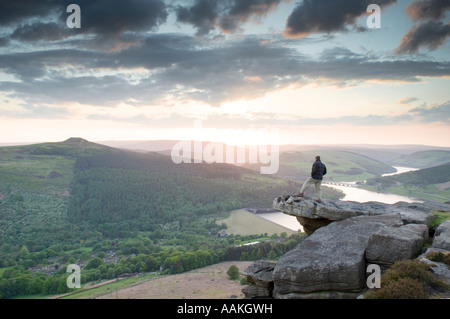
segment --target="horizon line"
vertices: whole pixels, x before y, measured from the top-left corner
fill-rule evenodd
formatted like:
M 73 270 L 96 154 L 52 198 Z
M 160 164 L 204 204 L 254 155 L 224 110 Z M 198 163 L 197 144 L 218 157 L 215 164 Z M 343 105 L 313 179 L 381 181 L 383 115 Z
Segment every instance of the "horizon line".
M 217 143 L 225 145 L 231 145 L 244 147 L 248 146 L 271 145 L 262 143 L 254 144 L 244 144 L 240 145 L 221 141 L 190 139 L 181 140 L 171 139 L 159 139 L 153 140 L 149 139 L 141 140 L 126 139 L 122 140 L 118 140 L 114 139 L 110 140 L 92 140 L 80 137 L 70 137 L 64 140 L 52 141 L 31 141 L 23 142 L 25 141 L 7 142 L 0 142 L 0 147 L 15 146 L 22 146 L 49 143 L 61 143 L 74 138 L 82 139 L 94 143 L 104 145 L 104 143 L 149 143 L 164 142 L 171 143 L 169 142 L 177 143 L 182 141 L 186 141 L 208 143 Z M 450 149 L 450 145 L 448 146 L 424 144 L 420 144 L 414 143 L 415 144 L 403 143 L 399 144 L 365 143 L 329 143 L 331 144 L 323 143 L 284 143 L 273 144 L 273 145 L 287 147 L 285 146 L 322 147 L 333 147 L 338 146 L 351 147 L 368 147 L 372 146 L 377 147 L 422 147 L 445 148 Z

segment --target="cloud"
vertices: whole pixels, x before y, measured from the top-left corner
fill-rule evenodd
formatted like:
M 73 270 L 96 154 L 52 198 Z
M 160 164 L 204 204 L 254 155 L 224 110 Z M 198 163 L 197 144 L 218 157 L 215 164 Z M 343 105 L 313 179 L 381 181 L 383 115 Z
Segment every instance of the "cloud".
M 4 26 L 15 25 L 26 19 L 33 18 L 42 18 L 47 16 L 51 14 L 58 5 L 58 0 L 40 0 L 38 5 L 35 0 L 2 0 L 0 3 L 0 26 Z
M 398 104 L 409 104 L 413 102 L 418 101 L 418 99 L 414 97 L 406 97 L 404 98 L 403 98 L 397 101 Z
M 284 0 L 223 0 L 219 1 L 213 0 L 196 0 L 192 6 L 178 6 L 176 9 L 177 18 L 178 22 L 190 24 L 194 26 L 197 30 L 197 35 L 206 35 L 211 31 L 218 28 L 223 32 L 228 33 L 232 33 L 238 31 L 243 23 L 247 22 L 253 17 L 262 17 L 275 8 Z
M 197 0 L 195 4 L 191 8 L 180 6 L 176 9 L 177 15 L 177 20 L 180 22 L 190 24 L 197 28 L 197 35 L 205 35 L 207 34 L 216 27 L 218 15 L 218 10 L 220 2 L 213 0 Z
M 53 22 L 49 23 L 35 22 L 34 23 L 22 25 L 18 26 L 12 34 L 11 37 L 12 39 L 17 40 L 28 42 L 47 41 L 51 42 L 59 40 L 69 36 L 67 29 L 65 29 L 59 24 Z
M 91 33 L 106 36 L 116 36 L 128 32 L 144 32 L 153 30 L 166 21 L 168 14 L 166 5 L 163 0 L 129 0 L 125 1 L 121 0 L 77 0 L 76 3 L 80 6 L 82 14 L 82 27 L 79 31 L 83 33 Z M 64 11 L 59 16 L 60 21 L 65 23 L 69 14 Z M 67 8 L 67 5 L 74 2 L 71 0 L 65 0 L 64 9 Z
M 450 36 L 450 22 L 444 23 L 438 20 L 445 17 L 446 13 L 450 8 L 450 0 L 416 0 L 407 8 L 406 13 L 410 16 L 413 21 L 426 20 L 428 21 L 413 26 L 403 38 L 399 47 L 395 51 L 396 54 L 416 53 L 423 48 L 427 48 L 430 50 L 434 50 L 443 44 L 448 36 Z
M 445 17 L 446 11 L 450 9 L 450 1 L 446 0 L 416 0 L 407 8 L 406 13 L 413 19 L 411 20 L 416 21 L 426 19 L 432 19 L 437 20 L 441 19 Z
M 236 0 L 229 10 L 228 14 L 222 17 L 220 24 L 221 28 L 226 32 L 233 32 L 237 30 L 241 24 L 247 22 L 251 16 L 259 17 L 263 17 L 269 12 L 274 9 L 279 5 L 282 0 L 250 0 L 244 1 L 240 0 Z
M 161 24 L 165 23 L 168 16 L 168 8 L 163 0 L 98 0 L 94 1 L 88 0 L 77 0 L 76 4 L 80 5 L 81 15 L 81 29 L 71 29 L 67 27 L 66 21 L 70 13 L 66 12 L 67 6 L 75 1 L 69 0 L 41 0 L 37 6 L 34 0 L 5 0 L 0 2 L 0 26 L 6 26 L 15 28 L 10 37 L 13 40 L 31 43 L 40 41 L 53 42 L 73 37 L 85 36 L 85 41 L 89 37 L 92 42 L 99 42 L 103 43 L 102 47 L 112 51 L 116 47 L 123 45 L 120 38 L 126 34 L 135 33 L 143 33 L 156 30 Z
M 0 37 L 0 47 L 6 47 L 9 43 L 9 38 L 5 37 Z
M 374 2 L 370 0 L 304 0 L 297 6 L 288 18 L 285 34 L 288 37 L 302 37 L 307 36 L 313 33 L 329 33 L 341 31 L 346 31 L 348 26 L 355 26 L 357 19 L 366 14 L 367 7 Z M 396 0 L 381 0 L 376 3 L 382 7 L 396 3 Z
M 395 51 L 396 54 L 416 53 L 423 48 L 427 48 L 433 50 L 439 47 L 445 42 L 446 38 L 450 36 L 450 23 L 445 24 L 442 22 L 430 21 L 417 25 L 413 26 L 403 38 L 399 47 Z
M 448 124 L 450 121 L 450 101 L 445 102 L 445 103 L 433 106 L 429 108 L 425 107 L 419 107 L 414 109 L 410 111 L 411 116 L 412 116 L 416 119 L 421 122 L 427 123 L 438 122 L 442 122 Z
M 171 34 L 150 34 L 137 45 L 120 51 L 103 52 L 77 49 L 58 49 L 0 55 L 0 70 L 14 76 L 18 81 L 0 81 L 0 90 L 12 98 L 19 98 L 30 104 L 43 103 L 57 104 L 67 102 L 104 106 L 113 106 L 133 100 L 133 105 L 171 105 L 194 100 L 213 106 L 219 106 L 226 102 L 261 97 L 273 90 L 320 81 L 323 85 L 339 83 L 359 83 L 372 80 L 383 81 L 420 81 L 420 77 L 435 77 L 450 76 L 450 63 L 446 62 L 403 60 L 382 60 L 369 54 L 358 54 L 344 48 L 325 49 L 322 54 L 316 57 L 300 55 L 295 49 L 283 47 L 275 40 L 262 42 L 260 37 L 247 37 L 233 41 L 217 43 L 213 46 L 195 37 Z

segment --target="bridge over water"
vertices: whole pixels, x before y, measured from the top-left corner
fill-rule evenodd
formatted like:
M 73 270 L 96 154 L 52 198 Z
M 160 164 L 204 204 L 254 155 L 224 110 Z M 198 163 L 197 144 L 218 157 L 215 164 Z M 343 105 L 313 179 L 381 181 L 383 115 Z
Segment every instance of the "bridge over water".
M 337 182 L 327 181 L 323 181 L 322 184 L 325 185 L 343 186 L 346 187 L 358 188 L 358 185 L 354 183 L 344 182 Z

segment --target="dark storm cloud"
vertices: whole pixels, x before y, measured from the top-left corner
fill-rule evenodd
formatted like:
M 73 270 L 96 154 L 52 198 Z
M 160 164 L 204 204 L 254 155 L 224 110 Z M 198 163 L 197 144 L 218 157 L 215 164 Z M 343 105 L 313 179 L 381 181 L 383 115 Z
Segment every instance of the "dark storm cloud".
M 261 17 L 265 16 L 268 12 L 272 10 L 278 6 L 282 0 L 236 0 L 230 8 L 227 14 L 222 17 L 220 23 L 221 28 L 226 32 L 233 32 L 237 30 L 242 23 L 248 21 L 249 17 L 253 16 L 257 17 Z
M 48 23 L 35 22 L 30 24 L 21 25 L 15 29 L 11 36 L 12 39 L 17 40 L 28 42 L 45 41 L 53 42 L 54 41 L 60 40 L 68 36 L 68 32 L 59 24 L 52 22 Z
M 414 21 L 426 19 L 440 19 L 445 17 L 446 11 L 450 9 L 450 0 L 415 0 L 407 9 L 407 13 Z
M 78 0 L 74 2 L 73 0 L 65 0 L 64 11 L 60 13 L 60 19 L 64 24 L 69 14 L 65 10 L 70 3 L 75 3 L 80 6 L 82 14 L 82 28 L 79 30 L 84 33 L 90 33 L 108 36 L 119 35 L 128 31 L 132 32 L 141 31 L 151 31 L 166 21 L 168 15 L 166 5 L 163 0 L 129 0 L 125 1 L 121 0 Z
M 424 20 L 428 21 L 413 26 L 403 38 L 399 47 L 394 51 L 398 54 L 415 53 L 423 48 L 427 48 L 430 50 L 434 50 L 441 46 L 450 35 L 450 23 L 445 23 L 438 20 L 445 17 L 446 13 L 450 8 L 450 0 L 416 0 L 408 7 L 406 11 L 413 21 Z
M 357 19 L 366 14 L 367 7 L 375 1 L 372 0 L 304 0 L 297 6 L 288 18 L 285 34 L 289 37 L 302 37 L 314 33 L 330 33 L 338 31 L 345 31 L 348 26 L 354 26 Z M 383 8 L 396 2 L 396 0 L 380 0 L 375 2 Z
M 9 43 L 9 39 L 6 37 L 0 37 L 0 47 L 3 47 L 8 45 Z
M 199 35 L 203 35 L 207 34 L 216 27 L 218 16 L 218 10 L 220 2 L 213 0 L 197 0 L 195 4 L 191 8 L 180 6 L 176 9 L 177 13 L 177 20 L 180 22 L 190 24 L 197 28 L 197 32 Z
M 32 0 L 2 0 L 0 3 L 0 26 L 6 26 L 19 23 L 23 20 L 31 18 L 42 18 L 47 16 L 54 12 L 55 8 L 58 4 L 57 0 L 38 0 L 40 1 Z
M 118 37 L 128 32 L 140 32 L 155 31 L 160 25 L 166 21 L 168 15 L 166 3 L 162 0 L 98 0 L 94 1 L 88 0 L 39 0 L 1 0 L 0 5 L 0 25 L 14 27 L 16 28 L 11 35 L 11 39 L 28 42 L 49 41 L 56 41 L 79 35 L 94 35 L 97 41 L 103 41 L 107 39 L 114 45 Z M 66 20 L 73 12 L 67 12 L 68 4 L 76 3 L 81 8 L 81 21 L 82 27 L 78 29 L 71 29 L 66 26 Z
M 284 0 L 224 0 L 220 1 L 212 0 L 197 0 L 190 6 L 180 6 L 176 7 L 177 19 L 179 22 L 191 24 L 197 29 L 197 34 L 202 35 L 208 34 L 212 30 L 218 28 L 227 33 L 231 33 L 239 30 L 241 24 L 246 22 L 253 17 L 263 17 L 270 11 L 278 6 Z
M 430 21 L 417 25 L 413 26 L 403 38 L 399 47 L 394 51 L 398 54 L 413 53 L 419 52 L 418 51 L 423 48 L 427 48 L 433 50 L 439 47 L 445 42 L 446 38 L 450 36 L 450 23 L 445 24 L 441 22 Z

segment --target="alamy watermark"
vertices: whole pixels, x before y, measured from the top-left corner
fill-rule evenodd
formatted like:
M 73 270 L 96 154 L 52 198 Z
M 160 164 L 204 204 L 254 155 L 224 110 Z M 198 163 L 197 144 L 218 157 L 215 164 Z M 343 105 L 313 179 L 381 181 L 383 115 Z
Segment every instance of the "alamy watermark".
M 79 265 L 74 264 L 70 264 L 67 268 L 66 272 L 71 274 L 67 279 L 66 283 L 68 288 L 71 289 L 77 288 L 81 288 L 81 270 Z
M 369 289 L 377 289 L 381 288 L 381 269 L 379 265 L 375 264 L 369 264 L 367 268 L 366 272 L 371 274 L 367 277 L 366 284 Z
M 205 163 L 210 164 L 215 163 L 238 164 L 262 164 L 260 168 L 261 174 L 273 175 L 277 173 L 279 169 L 279 130 L 276 128 L 267 129 L 267 127 L 262 129 L 248 129 L 240 133 L 252 136 L 258 136 L 265 142 L 258 145 L 240 145 L 236 146 L 218 142 L 210 142 L 205 146 L 203 141 L 199 140 L 192 141 L 181 141 L 174 146 L 171 151 L 171 156 L 172 160 L 175 164 L 188 163 Z M 202 121 L 195 121 L 194 130 L 197 136 L 207 136 L 207 132 L 203 132 Z M 223 138 L 226 138 L 227 133 L 225 130 Z
M 68 28 L 81 28 L 81 9 L 79 5 L 75 4 L 71 4 L 67 7 L 66 11 L 67 13 L 71 13 L 68 17 L 66 21 L 66 24 Z
M 375 4 L 372 4 L 367 7 L 367 13 L 371 13 L 367 19 L 366 23 L 368 28 L 371 29 L 377 29 L 381 28 L 381 9 L 379 5 Z

